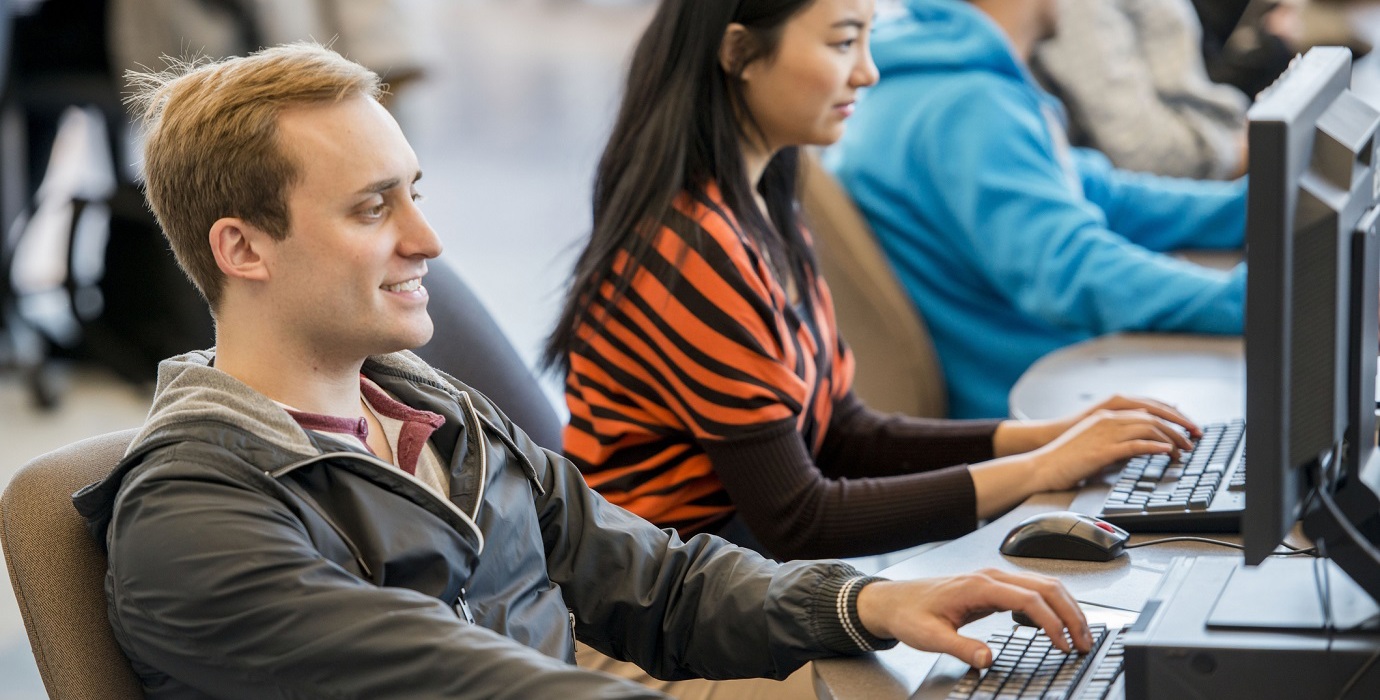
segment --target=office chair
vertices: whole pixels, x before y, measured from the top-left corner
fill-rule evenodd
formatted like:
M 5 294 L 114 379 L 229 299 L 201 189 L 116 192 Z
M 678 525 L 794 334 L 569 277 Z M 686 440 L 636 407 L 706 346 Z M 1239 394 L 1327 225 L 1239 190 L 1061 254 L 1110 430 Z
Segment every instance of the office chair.
M 831 290 L 840 331 L 856 357 L 855 392 L 870 408 L 920 417 L 945 417 L 947 413 L 946 389 L 939 362 L 924 320 L 896 277 L 867 222 L 838 182 L 821 166 L 815 154 L 802 152 L 801 195 L 804 215 L 816 243 L 821 271 Z
M 50 698 L 57 700 L 142 700 L 142 687 L 114 638 L 109 624 L 103 585 L 107 562 L 101 546 L 93 539 L 71 501 L 71 493 L 111 472 L 137 431 L 130 429 L 84 440 L 36 458 L 21 469 L 0 496 L 0 540 L 9 574 L 39 671 Z

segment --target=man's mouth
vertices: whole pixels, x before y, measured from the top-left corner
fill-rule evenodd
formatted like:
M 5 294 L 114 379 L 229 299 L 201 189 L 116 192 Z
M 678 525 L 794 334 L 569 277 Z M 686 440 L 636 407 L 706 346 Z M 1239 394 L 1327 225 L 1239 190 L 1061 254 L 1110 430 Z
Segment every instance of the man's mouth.
M 418 290 L 421 286 L 421 277 L 404 281 L 399 283 L 387 285 L 382 285 L 381 289 L 391 292 L 410 292 Z

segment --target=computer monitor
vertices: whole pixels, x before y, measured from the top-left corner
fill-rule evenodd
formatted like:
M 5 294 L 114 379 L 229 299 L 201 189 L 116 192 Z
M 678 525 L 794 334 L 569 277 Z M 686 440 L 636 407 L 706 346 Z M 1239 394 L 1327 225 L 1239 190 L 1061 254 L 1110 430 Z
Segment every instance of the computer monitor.
M 1380 176 L 1377 149 L 1380 113 L 1349 90 L 1351 59 L 1348 49 L 1321 46 L 1300 57 L 1273 87 L 1262 93 L 1249 113 L 1249 185 L 1247 227 L 1246 366 L 1247 480 L 1243 535 L 1247 564 L 1257 565 L 1275 550 L 1294 523 L 1302 516 L 1309 536 L 1323 540 L 1322 551 L 1380 601 L 1380 511 L 1371 474 L 1362 474 L 1375 449 L 1375 383 L 1380 286 L 1376 238 Z

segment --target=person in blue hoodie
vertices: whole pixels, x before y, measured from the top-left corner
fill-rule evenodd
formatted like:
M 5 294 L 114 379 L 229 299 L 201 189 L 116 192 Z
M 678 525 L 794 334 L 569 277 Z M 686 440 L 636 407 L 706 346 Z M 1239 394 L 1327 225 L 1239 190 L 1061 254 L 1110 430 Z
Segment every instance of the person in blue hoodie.
M 1033 80 L 1026 63 L 1034 47 L 1056 31 L 1056 0 L 904 0 L 898 11 L 878 23 L 872 46 L 881 81 L 860 99 L 851 127 L 825 159 L 865 214 L 898 275 L 928 325 L 945 374 L 952 418 L 1005 417 L 1007 395 L 1019 376 L 1039 357 L 1072 343 L 1115 331 L 1241 333 L 1246 269 L 1212 270 L 1163 254 L 1170 250 L 1239 248 L 1244 244 L 1245 179 L 1226 183 L 1165 178 L 1116 170 L 1101 153 L 1067 146 L 1063 108 Z

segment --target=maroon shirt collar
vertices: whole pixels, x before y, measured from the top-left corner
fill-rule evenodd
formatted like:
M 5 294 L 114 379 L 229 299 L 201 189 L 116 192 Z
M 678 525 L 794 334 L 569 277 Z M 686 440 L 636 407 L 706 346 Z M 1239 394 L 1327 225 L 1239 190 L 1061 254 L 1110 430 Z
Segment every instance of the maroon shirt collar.
M 403 423 L 400 433 L 395 456 L 398 466 L 410 474 L 415 474 L 416 466 L 426 442 L 435 431 L 444 425 L 445 419 L 441 415 L 410 407 L 396 400 L 361 375 L 360 387 L 366 402 L 378 413 Z M 352 435 L 368 448 L 367 440 L 369 433 L 368 422 L 364 417 L 347 418 L 299 411 L 284 407 L 288 414 L 305 430 Z

